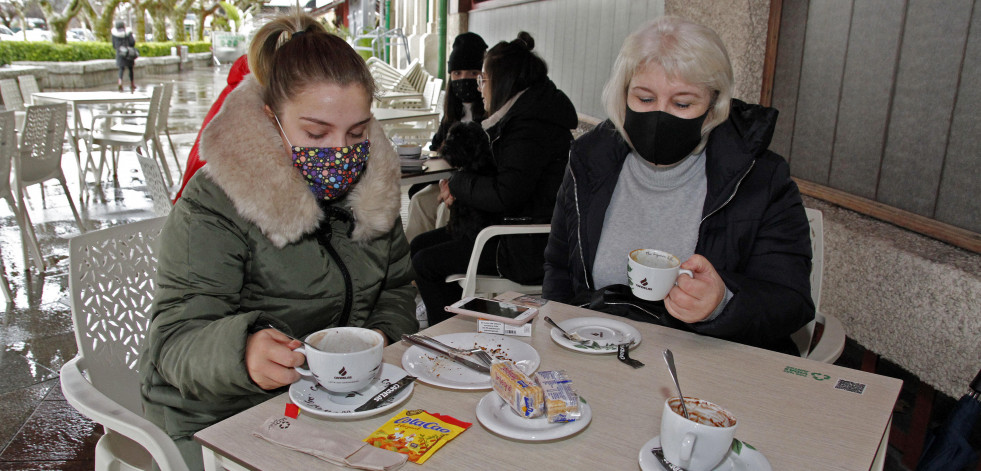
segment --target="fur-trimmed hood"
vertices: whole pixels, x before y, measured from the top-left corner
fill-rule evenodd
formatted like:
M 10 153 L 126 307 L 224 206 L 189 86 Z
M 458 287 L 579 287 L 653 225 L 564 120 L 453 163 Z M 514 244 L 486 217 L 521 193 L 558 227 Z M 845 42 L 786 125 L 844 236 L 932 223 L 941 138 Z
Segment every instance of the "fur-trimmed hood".
M 123 29 L 125 30 L 119 30 L 115 28 L 114 27 L 111 31 L 111 35 L 116 37 L 119 38 L 124 38 L 131 34 L 133 32 L 128 28 Z
M 277 248 L 292 243 L 316 229 L 324 216 L 313 194 L 293 165 L 289 154 L 284 148 L 278 130 L 264 113 L 259 84 L 251 74 L 227 97 L 220 111 L 203 131 L 200 143 L 201 157 L 208 163 L 201 169 L 228 195 L 240 216 L 255 224 Z M 355 226 L 352 236 L 354 240 L 364 242 L 378 237 L 390 231 L 398 218 L 400 205 L 400 170 L 398 157 L 379 123 L 372 118 L 368 126 L 370 153 L 366 169 L 358 182 L 346 197 L 334 204 L 347 208 L 354 214 Z

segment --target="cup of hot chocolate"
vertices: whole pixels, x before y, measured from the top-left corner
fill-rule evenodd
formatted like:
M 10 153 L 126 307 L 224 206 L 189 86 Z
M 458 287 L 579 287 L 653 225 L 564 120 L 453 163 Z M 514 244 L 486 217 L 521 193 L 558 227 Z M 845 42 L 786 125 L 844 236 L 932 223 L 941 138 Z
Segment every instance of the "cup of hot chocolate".
M 383 335 L 374 330 L 356 327 L 336 327 L 315 332 L 306 337 L 305 342 L 313 348 L 304 345 L 294 351 L 305 354 L 308 369 L 296 367 L 297 372 L 304 376 L 313 376 L 321 386 L 331 392 L 342 393 L 361 390 L 370 385 L 381 370 L 384 341 Z
M 664 251 L 652 249 L 637 249 L 630 252 L 628 256 L 628 265 L 627 272 L 628 284 L 633 295 L 641 299 L 652 301 L 659 301 L 664 299 L 676 283 L 678 276 L 683 273 L 693 277 L 691 270 L 680 269 L 681 262 L 676 256 Z
M 697 398 L 684 397 L 689 419 L 685 417 L 681 404 L 681 398 L 671 397 L 665 401 L 662 414 L 660 442 L 666 460 L 689 471 L 710 471 L 719 465 L 725 457 L 731 446 L 737 426 L 736 416 L 717 404 Z

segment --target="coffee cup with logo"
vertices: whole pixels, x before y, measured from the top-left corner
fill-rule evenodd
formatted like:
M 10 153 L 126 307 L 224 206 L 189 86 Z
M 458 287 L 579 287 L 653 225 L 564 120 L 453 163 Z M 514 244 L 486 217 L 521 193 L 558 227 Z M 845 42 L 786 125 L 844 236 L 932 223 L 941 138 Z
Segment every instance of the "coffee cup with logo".
M 628 284 L 633 295 L 641 299 L 652 301 L 659 301 L 664 299 L 675 284 L 678 276 L 683 273 L 693 278 L 693 274 L 690 270 L 680 269 L 681 262 L 676 256 L 664 251 L 652 249 L 637 249 L 630 252 L 628 256 L 628 265 L 627 272 Z
M 710 471 L 721 463 L 730 449 L 738 425 L 735 416 L 721 406 L 701 399 L 690 397 L 684 398 L 690 418 L 685 418 L 681 405 L 681 398 L 671 397 L 665 401 L 662 413 L 660 442 L 666 460 L 689 471 Z
M 297 372 L 304 376 L 313 376 L 321 386 L 331 392 L 342 393 L 362 390 L 371 384 L 381 370 L 384 342 L 384 337 L 374 330 L 356 327 L 336 327 L 315 332 L 306 337 L 306 343 L 314 347 L 302 346 L 294 350 L 305 355 L 308 369 L 296 367 Z

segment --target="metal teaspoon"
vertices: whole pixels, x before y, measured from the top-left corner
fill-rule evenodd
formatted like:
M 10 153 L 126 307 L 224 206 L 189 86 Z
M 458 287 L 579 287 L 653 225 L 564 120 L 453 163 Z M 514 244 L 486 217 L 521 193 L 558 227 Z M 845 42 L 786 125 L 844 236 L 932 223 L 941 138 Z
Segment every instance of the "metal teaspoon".
M 670 373 L 675 383 L 678 392 L 685 418 L 690 420 L 683 394 L 682 393 L 676 371 L 673 355 L 670 349 L 665 349 L 663 352 L 663 356 L 667 364 Z

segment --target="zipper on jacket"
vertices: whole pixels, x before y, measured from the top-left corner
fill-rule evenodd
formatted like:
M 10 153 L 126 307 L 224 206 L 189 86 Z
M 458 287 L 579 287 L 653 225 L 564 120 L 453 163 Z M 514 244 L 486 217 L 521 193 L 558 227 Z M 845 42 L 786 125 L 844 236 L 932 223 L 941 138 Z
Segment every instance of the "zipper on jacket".
M 716 208 L 704 216 L 701 220 L 699 225 L 703 224 L 707 218 L 711 216 L 723 208 L 733 199 L 739 188 L 742 182 L 755 165 L 755 160 L 753 160 L 750 165 L 747 169 L 742 175 L 737 182 L 735 187 L 733 191 L 729 196 L 727 200 L 723 202 L 720 206 Z
M 571 164 L 571 159 L 569 166 L 570 174 L 573 180 L 575 206 L 577 214 L 577 244 L 580 258 L 584 271 L 584 280 L 588 291 L 592 289 L 589 282 L 588 275 L 586 272 L 586 266 L 583 253 L 581 238 L 581 216 L 578 198 L 578 185 L 574 170 Z M 570 158 L 571 156 L 571 150 L 570 152 Z
M 317 230 L 317 236 L 318 240 L 328 253 L 329 257 L 333 259 L 341 272 L 345 287 L 344 304 L 338 326 L 347 326 L 353 306 L 353 282 L 348 268 L 336 250 L 331 244 L 331 240 L 333 232 L 330 222 L 336 210 L 330 207 L 322 226 L 326 230 Z

